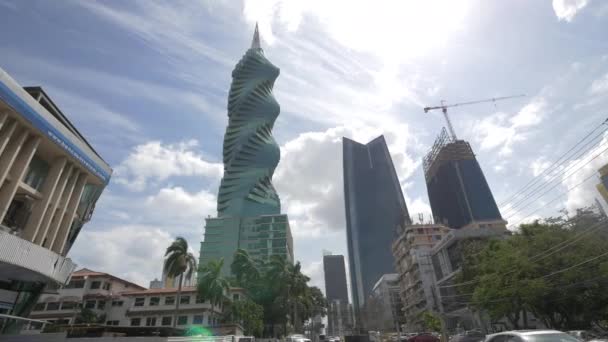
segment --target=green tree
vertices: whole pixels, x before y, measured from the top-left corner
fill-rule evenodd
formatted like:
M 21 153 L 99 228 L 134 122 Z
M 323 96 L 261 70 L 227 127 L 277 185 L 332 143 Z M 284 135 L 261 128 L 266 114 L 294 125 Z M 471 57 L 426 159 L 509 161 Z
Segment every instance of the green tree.
M 165 251 L 164 272 L 170 277 L 177 278 L 179 275 L 179 280 L 178 287 L 175 310 L 173 320 L 173 327 L 175 327 L 179 308 L 184 275 L 188 278 L 191 278 L 192 274 L 197 267 L 197 263 L 193 254 L 188 251 L 188 242 L 182 237 L 177 237 L 170 246 Z
M 262 335 L 264 325 L 263 320 L 264 314 L 264 310 L 262 306 L 248 299 L 246 300 L 240 300 L 229 302 L 224 311 L 223 321 L 228 322 L 238 322 L 243 326 L 245 335 L 252 335 L 256 337 L 261 337 Z
M 439 317 L 433 313 L 429 311 L 425 311 L 420 314 L 420 318 L 423 324 L 424 328 L 424 330 L 434 332 L 440 332 L 441 330 L 441 322 Z
M 222 276 L 221 272 L 224 262 L 223 258 L 216 260 L 210 260 L 206 265 L 202 265 L 199 270 L 198 293 L 205 300 L 209 300 L 214 305 L 221 305 L 224 303 L 226 298 L 225 294 L 228 290 L 230 286 L 228 280 Z
M 86 308 L 82 308 L 77 314 L 75 318 L 75 324 L 103 324 L 105 321 L 106 315 L 105 313 L 97 314 L 93 310 Z
M 259 266 L 260 263 L 251 258 L 247 251 L 238 248 L 234 255 L 233 261 L 231 265 L 231 273 L 235 276 L 236 280 L 236 284 L 243 287 L 247 287 L 249 285 L 260 280 L 261 274 Z
M 523 225 L 511 237 L 498 241 L 487 242 L 482 248 L 473 248 L 464 244 L 464 257 L 459 281 L 469 285 L 457 287 L 464 298 L 471 293 L 471 305 L 488 313 L 494 319 L 507 318 L 515 329 L 526 328 L 526 313 L 531 312 L 549 327 L 562 330 L 579 329 L 587 329 L 592 324 L 600 324 L 608 318 L 608 293 L 604 290 L 608 285 L 608 260 L 597 257 L 608 251 L 608 227 L 604 218 L 588 209 L 581 209 L 571 218 L 555 217 Z M 524 327 L 518 324 L 521 317 L 524 321 Z

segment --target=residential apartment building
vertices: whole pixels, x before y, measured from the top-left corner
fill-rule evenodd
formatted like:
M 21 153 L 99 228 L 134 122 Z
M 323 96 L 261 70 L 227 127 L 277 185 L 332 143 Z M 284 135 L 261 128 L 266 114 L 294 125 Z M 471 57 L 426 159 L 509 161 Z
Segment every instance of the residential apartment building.
M 109 180 L 112 170 L 40 86 L 23 88 L 4 71 L 0 68 L 0 313 L 26 318 L 42 292 L 52 292 L 66 283 L 75 267 L 74 263 L 66 256 L 79 234 L 84 224 L 91 219 L 95 204 Z M 0 322 L 3 332 L 19 330 L 19 319 L 12 319 L 7 322 Z
M 365 327 L 371 330 L 378 331 L 385 333 L 392 332 L 400 332 L 403 321 L 402 308 L 402 303 L 399 294 L 399 275 L 395 273 L 390 274 L 385 274 L 380 277 L 374 286 L 371 294 L 366 302 L 365 311 Z
M 393 244 L 392 249 L 395 260 L 395 267 L 399 276 L 400 295 L 403 305 L 403 310 L 406 331 L 420 331 L 423 327 L 420 315 L 425 311 L 432 311 L 437 308 L 433 295 L 434 273 L 430 255 L 433 246 L 452 230 L 442 224 L 409 224 L 405 221 L 398 229 L 400 233 Z
M 440 241 L 436 244 L 430 252 L 431 260 L 435 278 L 435 295 L 438 300 L 437 309 L 444 316 L 447 328 L 452 331 L 458 328 L 467 330 L 483 328 L 482 317 L 473 313 L 465 303 L 470 299 L 458 292 L 458 288 L 454 286 L 456 276 L 460 271 L 463 259 L 463 254 L 467 248 L 467 244 L 477 240 L 500 239 L 507 237 L 509 233 L 503 220 L 498 220 L 493 223 L 487 222 L 470 224 L 462 229 L 452 230 Z
M 97 272 L 86 269 L 81 269 L 73 274 L 72 278 L 68 285 L 58 291 L 58 294 L 47 294 L 42 296 L 31 313 L 30 318 L 66 325 L 79 323 L 78 317 L 82 309 L 90 309 L 99 319 L 104 318 L 97 323 L 112 326 L 172 327 L 177 297 L 177 288 L 167 288 L 147 289 L 138 285 L 106 273 Z M 196 288 L 191 286 L 182 287 L 180 298 L 180 308 L 177 316 L 176 327 L 183 328 L 195 325 L 206 326 L 218 326 L 222 313 L 222 307 L 214 305 L 198 296 Z M 238 288 L 231 288 L 226 295 L 233 300 L 240 300 L 246 298 L 244 289 Z M 33 324 L 29 328 L 33 330 L 40 328 L 40 324 Z

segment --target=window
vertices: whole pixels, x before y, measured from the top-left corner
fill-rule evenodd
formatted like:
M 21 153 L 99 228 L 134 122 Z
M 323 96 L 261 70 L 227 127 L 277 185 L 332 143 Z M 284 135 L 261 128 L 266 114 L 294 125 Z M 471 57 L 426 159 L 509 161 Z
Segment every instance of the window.
M 46 306 L 46 303 L 38 303 L 34 306 L 33 311 L 44 311 Z
M 97 302 L 97 309 L 103 310 L 104 308 L 105 310 L 105 306 L 106 302 L 102 300 L 101 300 Z
M 433 235 L 434 239 L 438 241 L 441 240 L 441 236 L 439 235 L 434 235 L 434 237 Z
M 130 322 L 130 325 L 133 326 L 140 326 L 141 322 L 141 318 L 132 318 Z
M 29 165 L 25 176 L 24 177 L 23 182 L 27 184 L 38 191 L 40 191 L 47 175 L 49 170 L 49 164 L 36 156 L 34 156 L 31 161 Z
M 84 288 L 85 282 L 84 280 L 71 280 L 66 287 L 67 288 Z
M 138 307 L 140 306 L 144 306 L 145 300 L 145 298 L 143 297 L 138 297 L 140 298 L 135 298 L 135 301 L 134 306 Z
M 99 289 L 101 285 L 101 282 L 99 281 L 93 281 L 92 283 L 91 281 L 90 289 Z
M 233 299 L 234 301 L 238 301 L 239 299 L 239 294 L 233 294 Z
M 158 306 L 160 303 L 160 297 L 151 297 L 149 301 L 149 305 L 152 306 Z
M 72 310 L 76 308 L 76 303 L 74 302 L 63 302 L 61 306 L 61 309 L 64 310 Z
M 196 298 L 195 302 L 198 304 L 201 304 L 205 302 L 204 298 L 199 295 L 197 295 Z
M 180 304 L 189 304 L 190 302 L 190 296 L 184 296 L 180 297 Z
M 108 321 L 107 320 L 106 325 L 111 326 L 118 326 L 119 324 L 119 320 L 111 320 L 113 321 Z
M 184 325 L 188 324 L 188 316 L 178 316 L 177 321 L 177 325 Z
M 96 308 L 95 307 L 96 301 L 94 300 L 87 300 L 85 303 L 85 308 L 90 309 Z
M 147 317 L 146 320 L 146 326 L 156 326 L 156 317 Z
M 107 282 L 105 284 L 104 282 L 103 289 L 106 290 L 110 290 L 111 286 L 111 283 Z
M 112 304 L 110 304 L 114 307 L 119 307 L 123 306 L 123 301 L 112 301 Z
M 193 324 L 204 324 L 204 316 L 202 315 L 194 315 L 193 318 Z
M 164 326 L 171 326 L 172 324 L 172 317 L 170 316 L 166 316 L 162 317 L 161 325 Z
M 175 297 L 173 296 L 167 296 L 169 297 L 165 297 L 165 301 L 164 304 L 167 305 L 174 305 L 175 303 Z
M 59 310 L 59 302 L 49 302 L 47 305 L 47 310 Z

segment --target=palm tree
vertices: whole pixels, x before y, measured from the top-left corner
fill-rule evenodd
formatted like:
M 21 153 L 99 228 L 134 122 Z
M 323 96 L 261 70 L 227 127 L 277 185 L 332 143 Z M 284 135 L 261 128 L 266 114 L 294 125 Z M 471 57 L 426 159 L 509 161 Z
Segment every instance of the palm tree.
M 164 271 L 168 277 L 175 277 L 179 276 L 179 281 L 176 299 L 176 305 L 173 320 L 173 327 L 176 327 L 176 322 L 179 309 L 181 292 L 183 283 L 184 273 L 187 278 L 191 278 L 192 274 L 196 269 L 197 265 L 196 259 L 192 253 L 188 252 L 188 242 L 182 237 L 177 237 L 173 242 L 166 250 L 165 254 Z
M 238 285 L 244 287 L 253 283 L 259 280 L 261 276 L 260 273 L 259 262 L 251 258 L 247 251 L 238 248 L 236 252 L 235 252 L 233 261 L 231 265 L 231 270 L 232 274 L 236 276 L 236 281 Z
M 209 263 L 200 267 L 199 272 L 198 292 L 201 297 L 206 300 L 209 299 L 212 305 L 219 305 L 223 304 L 226 298 L 225 293 L 229 288 L 229 283 L 227 279 L 222 276 L 221 272 L 224 262 L 223 258 L 216 260 L 210 260 Z

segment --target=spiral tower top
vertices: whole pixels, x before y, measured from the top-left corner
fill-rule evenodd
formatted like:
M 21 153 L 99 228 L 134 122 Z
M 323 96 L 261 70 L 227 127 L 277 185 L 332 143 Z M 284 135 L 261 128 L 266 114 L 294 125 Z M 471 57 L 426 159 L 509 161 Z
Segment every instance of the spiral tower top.
M 279 75 L 279 69 L 266 58 L 261 47 L 257 23 L 251 46 L 232 71 L 232 80 L 228 100 L 228 121 L 223 143 L 223 154 L 224 172 L 219 191 L 217 208 L 219 217 L 244 217 L 264 215 L 280 214 L 280 200 L 271 182 L 274 171 L 280 159 L 280 149 L 272 135 L 272 128 L 281 108 L 272 94 L 274 82 Z

